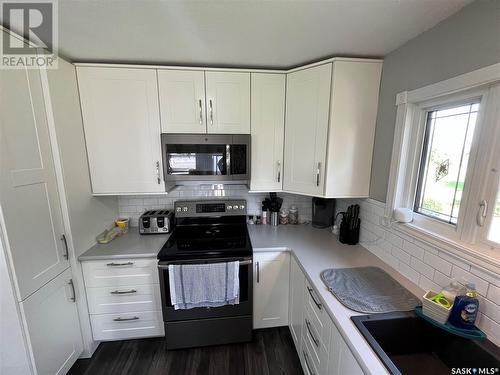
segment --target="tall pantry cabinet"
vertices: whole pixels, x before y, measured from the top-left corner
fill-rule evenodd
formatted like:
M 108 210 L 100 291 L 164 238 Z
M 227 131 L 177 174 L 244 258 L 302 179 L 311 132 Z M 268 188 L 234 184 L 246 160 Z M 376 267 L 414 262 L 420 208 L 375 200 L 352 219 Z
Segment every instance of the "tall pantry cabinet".
M 95 229 L 111 223 L 117 214 L 116 197 L 97 202 L 91 195 L 75 71 L 74 66 L 59 58 L 59 68 L 49 72 L 41 69 L 0 70 L 0 241 L 2 281 L 10 283 L 1 287 L 2 311 L 2 328 L 9 326 L 9 353 L 16 353 L 18 361 L 0 361 L 0 373 L 62 374 L 67 372 L 82 352 L 90 354 L 93 349 L 84 333 L 91 328 L 79 315 L 78 308 L 87 306 L 82 296 L 83 282 L 76 257 L 95 242 Z M 72 228 L 78 228 L 77 235 L 73 237 Z

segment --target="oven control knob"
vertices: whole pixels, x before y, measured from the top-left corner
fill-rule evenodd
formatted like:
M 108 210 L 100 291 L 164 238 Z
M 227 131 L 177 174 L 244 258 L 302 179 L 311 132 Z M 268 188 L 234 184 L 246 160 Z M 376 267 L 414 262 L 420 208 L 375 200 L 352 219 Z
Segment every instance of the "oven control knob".
M 188 207 L 184 206 L 182 209 L 183 212 L 187 212 L 188 211 Z
M 227 209 L 228 211 L 233 209 L 233 206 L 229 205 L 228 204 Z M 237 208 L 236 205 L 235 208 Z
M 245 207 L 244 205 L 240 205 L 239 207 L 242 211 Z
M 177 207 L 176 210 L 176 212 L 181 212 L 182 210 L 182 208 L 181 207 Z

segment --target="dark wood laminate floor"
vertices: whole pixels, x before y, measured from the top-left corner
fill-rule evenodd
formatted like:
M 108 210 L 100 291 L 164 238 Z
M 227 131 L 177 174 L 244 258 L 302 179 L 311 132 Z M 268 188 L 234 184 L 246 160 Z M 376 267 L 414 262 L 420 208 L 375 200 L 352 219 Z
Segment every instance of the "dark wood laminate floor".
M 254 331 L 254 337 L 252 342 L 248 343 L 169 351 L 166 350 L 164 338 L 158 338 L 101 343 L 91 359 L 81 359 L 77 361 L 70 371 L 69 375 L 158 375 L 162 374 L 177 375 L 272 375 L 279 374 L 288 375 L 303 374 L 299 360 L 288 327 L 274 328 Z

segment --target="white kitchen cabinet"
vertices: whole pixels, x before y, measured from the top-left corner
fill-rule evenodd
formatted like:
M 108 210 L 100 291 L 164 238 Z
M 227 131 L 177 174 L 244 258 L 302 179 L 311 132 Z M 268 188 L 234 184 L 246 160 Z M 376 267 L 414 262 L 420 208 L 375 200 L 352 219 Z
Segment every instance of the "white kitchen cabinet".
M 330 357 L 328 365 L 328 375 L 363 375 L 363 371 L 339 332 L 334 323 L 332 321 L 331 326 L 331 332 Z
M 382 62 L 378 60 L 334 59 L 333 63 L 326 64 L 293 72 L 287 75 L 287 97 L 285 129 L 285 172 L 283 190 L 291 192 L 333 198 L 358 197 L 367 197 L 369 193 L 372 153 L 373 148 Z
M 295 258 L 291 255 L 290 266 L 290 275 L 289 282 L 290 286 L 289 295 L 289 326 L 294 343 L 298 353 L 301 354 L 302 338 L 302 332 L 304 324 L 305 301 L 304 297 L 305 283 L 305 277 Z
M 250 134 L 250 73 L 242 72 L 208 71 L 205 74 L 206 85 L 207 129 L 207 133 L 232 134 Z
M 25 300 L 20 303 L 20 307 L 25 316 L 25 323 L 37 373 L 41 375 L 66 374 L 82 352 L 82 342 L 77 309 L 75 301 L 76 297 L 70 269 L 68 269 Z
M 163 133 L 206 133 L 205 90 L 205 79 L 203 71 L 184 70 L 158 70 L 158 79 L 159 99 L 161 119 L 161 128 Z
M 160 336 L 164 336 L 164 324 L 162 316 L 160 290 L 156 258 L 131 258 L 127 259 L 111 259 L 82 261 L 82 266 L 93 337 L 96 341 L 107 340 L 121 340 Z
M 13 267 L 17 286 L 17 298 L 20 302 L 69 267 L 68 252 L 64 230 L 61 206 L 55 171 L 55 167 L 49 134 L 48 122 L 42 89 L 40 72 L 36 69 L 8 70 L 0 70 L 0 77 L 3 92 L 9 94 L 2 96 L 0 113 L 2 117 L 0 134 L 0 202 L 8 236 L 5 240 L 8 244 L 6 249 Z
M 378 98 L 382 65 L 382 61 L 372 60 L 353 61 L 340 59 L 333 62 L 332 89 L 330 108 L 330 123 L 328 137 L 327 167 L 325 175 L 326 179 L 324 197 L 368 197 L 371 172 L 372 157 L 378 102 Z
M 162 175 L 162 164 L 160 138 L 160 122 L 156 71 L 148 69 L 77 67 L 81 103 L 93 193 L 98 194 L 146 193 L 165 192 L 165 187 Z
M 255 253 L 253 258 L 254 264 L 254 286 L 253 290 L 254 296 L 254 310 L 253 317 L 254 321 L 253 328 L 255 329 L 282 326 L 288 325 L 289 289 L 290 256 L 288 252 L 263 252 L 261 253 Z
M 293 72 L 287 75 L 286 114 L 285 128 L 284 191 L 313 195 L 324 195 L 324 178 L 327 144 L 330 101 L 330 89 L 332 64 L 322 65 Z
M 286 76 L 282 74 L 251 73 L 251 137 L 252 144 L 251 161 L 251 181 L 250 188 L 254 191 L 282 191 L 283 171 L 284 122 L 285 98 L 285 84 Z

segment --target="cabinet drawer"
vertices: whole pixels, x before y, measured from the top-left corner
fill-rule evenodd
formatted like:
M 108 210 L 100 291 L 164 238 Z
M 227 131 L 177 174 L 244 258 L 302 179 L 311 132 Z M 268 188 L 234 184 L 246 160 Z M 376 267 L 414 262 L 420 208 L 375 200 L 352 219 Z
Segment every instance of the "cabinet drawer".
M 330 328 L 331 322 L 330 318 L 318 296 L 315 290 L 306 281 L 306 299 L 305 316 L 307 316 L 309 320 L 310 324 L 313 328 L 314 332 L 318 333 L 318 338 L 323 346 L 327 348 L 329 344 L 330 334 Z
M 122 313 L 138 311 L 154 311 L 161 310 L 160 289 L 159 284 L 151 284 L 147 285 L 129 285 L 121 287 L 114 287 L 86 288 L 89 311 L 90 314 Z
M 306 331 L 305 330 L 302 339 L 302 346 L 301 361 L 303 365 L 305 375 L 320 375 L 319 369 L 320 367 L 320 362 L 317 357 L 317 356 L 312 347 L 313 344 L 311 342 Z
M 164 324 L 161 311 L 153 311 L 151 312 L 133 312 L 117 314 L 110 314 L 90 315 L 93 335 L 94 340 L 121 340 L 145 337 L 164 336 Z
M 82 265 L 86 287 L 126 286 L 131 285 L 158 284 L 157 260 L 153 258 L 150 259 L 127 259 L 109 260 L 87 261 L 83 262 Z

